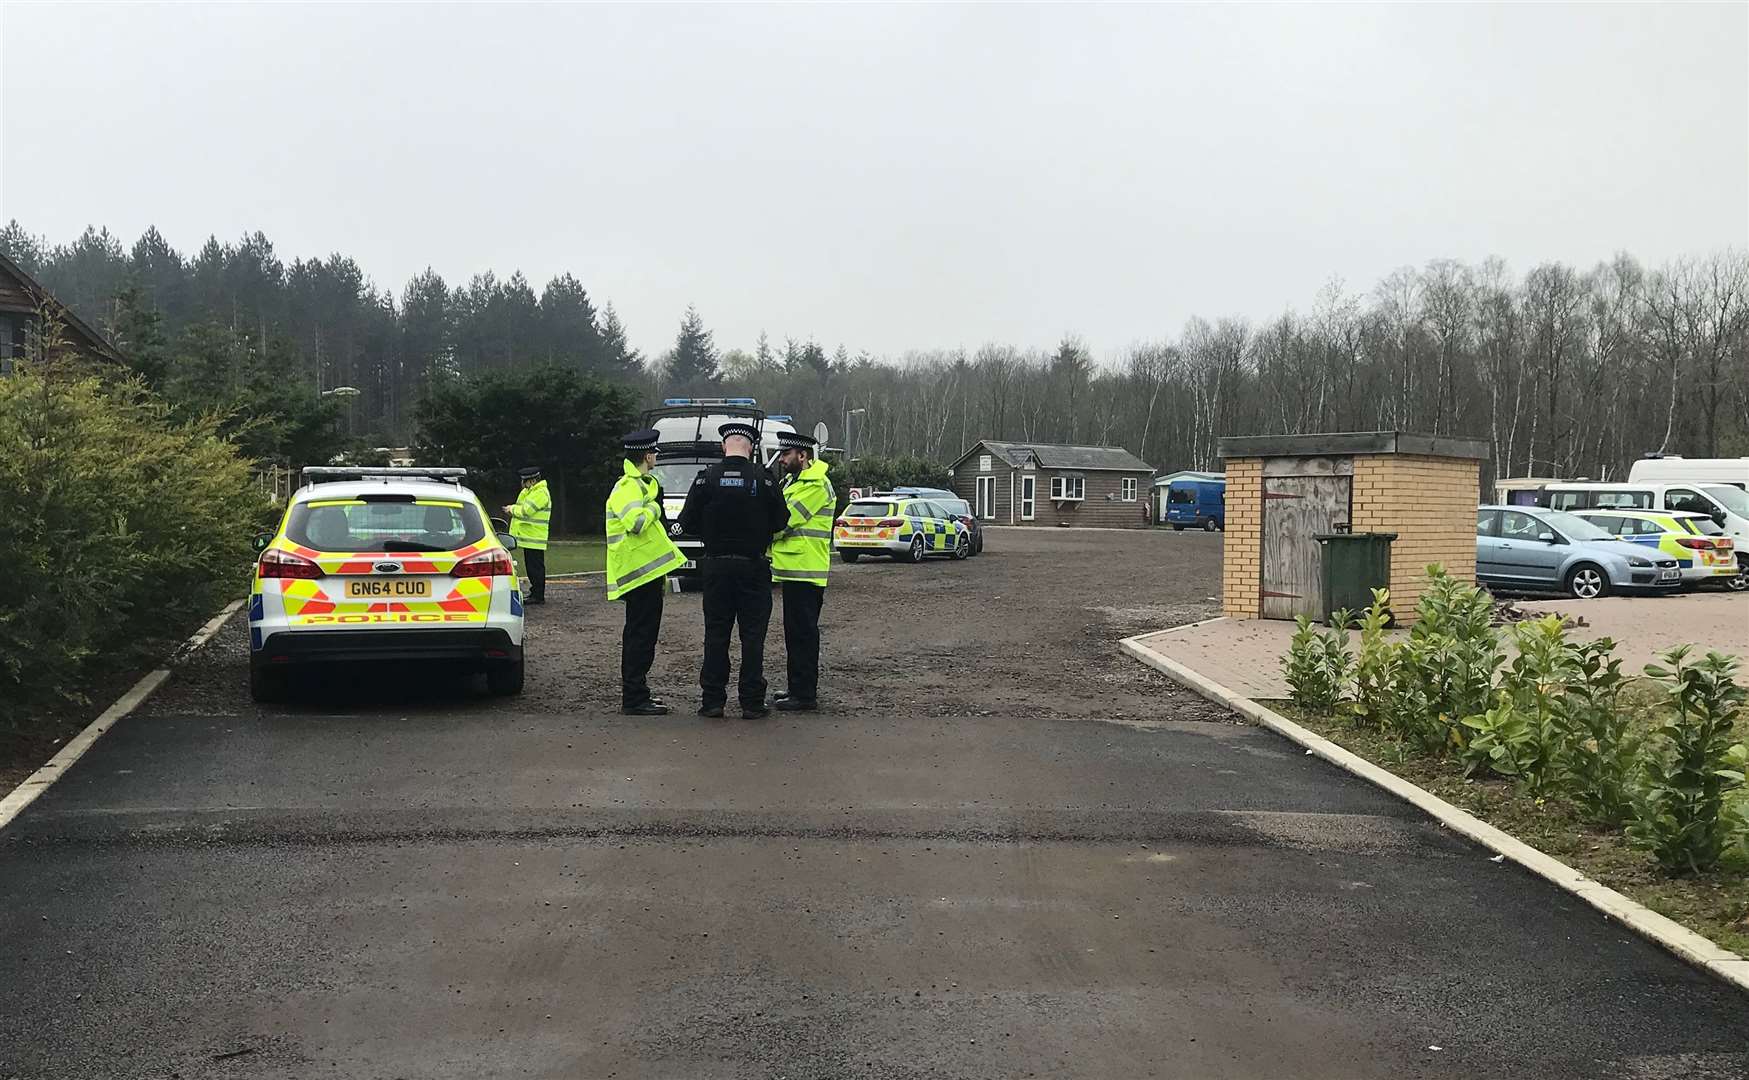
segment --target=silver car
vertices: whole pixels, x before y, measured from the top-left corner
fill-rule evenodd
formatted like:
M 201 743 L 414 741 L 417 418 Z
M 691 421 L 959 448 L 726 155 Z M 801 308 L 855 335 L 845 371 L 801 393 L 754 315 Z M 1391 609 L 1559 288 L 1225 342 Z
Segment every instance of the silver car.
M 1681 572 L 1674 557 L 1617 539 L 1604 530 L 1572 514 L 1535 507 L 1519 506 L 1482 506 L 1477 513 L 1477 577 L 1484 584 L 1497 589 L 1563 593 L 1579 599 L 1595 598 L 1613 593 L 1669 593 L 1681 588 Z

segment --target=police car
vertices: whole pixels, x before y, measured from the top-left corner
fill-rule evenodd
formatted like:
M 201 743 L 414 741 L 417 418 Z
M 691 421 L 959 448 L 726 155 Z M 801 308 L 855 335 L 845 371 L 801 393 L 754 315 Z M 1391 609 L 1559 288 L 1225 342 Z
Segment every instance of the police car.
M 308 665 L 379 660 L 439 660 L 484 670 L 490 691 L 501 696 L 519 693 L 524 683 L 523 605 L 510 552 L 515 539 L 498 535 L 477 496 L 461 484 L 465 469 L 384 468 L 380 469 L 305 468 L 305 485 L 292 496 L 277 532 L 257 538 L 258 558 L 249 609 L 251 646 L 250 685 L 255 701 L 272 701 L 284 695 L 291 670 Z
M 878 493 L 870 497 L 853 501 L 835 522 L 833 543 L 844 563 L 854 563 L 864 555 L 883 555 L 917 564 L 932 555 L 965 560 L 972 552 L 971 532 L 956 515 L 927 499 L 896 493 Z
M 1631 509 L 1617 510 L 1596 509 L 1573 512 L 1579 517 L 1605 530 L 1621 540 L 1657 550 L 1676 559 L 1684 589 L 1693 589 L 1714 582 L 1735 591 L 1745 587 L 1733 542 L 1708 515 L 1689 512 Z

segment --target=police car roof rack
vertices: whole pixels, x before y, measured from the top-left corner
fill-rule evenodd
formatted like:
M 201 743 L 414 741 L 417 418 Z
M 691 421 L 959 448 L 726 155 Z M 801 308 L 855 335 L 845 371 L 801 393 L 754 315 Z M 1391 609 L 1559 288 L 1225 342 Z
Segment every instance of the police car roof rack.
M 358 466 L 307 466 L 301 470 L 306 487 L 313 484 L 376 479 L 409 479 L 447 482 L 459 485 L 468 473 L 464 467 L 394 467 Z

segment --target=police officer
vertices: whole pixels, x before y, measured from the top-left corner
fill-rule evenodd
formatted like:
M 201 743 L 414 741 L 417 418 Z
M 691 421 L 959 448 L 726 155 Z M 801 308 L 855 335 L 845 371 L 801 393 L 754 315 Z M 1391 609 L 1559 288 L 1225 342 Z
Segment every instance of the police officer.
M 517 546 L 522 551 L 529 578 L 529 587 L 524 603 L 530 605 L 543 605 L 546 574 L 545 556 L 548 544 L 552 501 L 540 467 L 530 466 L 517 471 L 523 487 L 516 503 L 502 507 L 510 517 L 510 534 L 518 540 Z
M 772 578 L 781 584 L 789 690 L 775 696 L 775 708 L 784 711 L 815 711 L 819 668 L 819 619 L 827 586 L 836 495 L 827 477 L 828 464 L 815 458 L 816 441 L 808 435 L 794 432 L 779 432 L 777 466 L 787 480 L 783 492 L 787 513 L 786 527 L 774 540 L 771 548 Z
M 724 457 L 696 476 L 678 520 L 684 533 L 703 537 L 701 564 L 705 641 L 700 676 L 702 699 L 699 716 L 723 717 L 729 671 L 728 644 L 732 629 L 739 623 L 741 658 L 738 688 L 743 716 L 754 719 L 768 714 L 763 666 L 764 643 L 771 609 L 771 567 L 766 554 L 773 535 L 787 527 L 788 512 L 775 480 L 754 458 L 759 432 L 751 423 L 733 422 L 720 426 Z
M 658 431 L 647 429 L 629 433 L 623 438 L 624 460 L 621 476 L 606 502 L 607 592 L 609 601 L 624 600 L 627 609 L 622 640 L 622 713 L 629 715 L 666 715 L 671 709 L 652 695 L 646 679 L 654 658 L 661 618 L 667 574 L 679 568 L 686 560 L 669 537 L 663 513 L 659 481 L 651 474 L 657 458 Z

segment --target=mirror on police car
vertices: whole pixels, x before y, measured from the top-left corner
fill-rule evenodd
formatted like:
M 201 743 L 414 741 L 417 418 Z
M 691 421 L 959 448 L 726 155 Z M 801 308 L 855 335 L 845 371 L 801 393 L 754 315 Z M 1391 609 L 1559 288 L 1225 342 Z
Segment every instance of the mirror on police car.
M 506 550 L 515 550 L 518 546 L 517 538 L 507 532 L 497 532 L 497 538 Z
M 489 518 L 489 523 L 495 532 L 501 534 L 508 533 L 511 528 L 507 520 L 502 518 Z
M 253 537 L 252 542 L 252 547 L 254 551 L 259 552 L 264 551 L 273 540 L 272 534 L 262 533 Z

